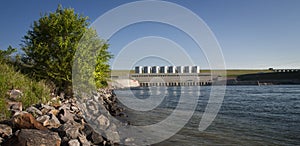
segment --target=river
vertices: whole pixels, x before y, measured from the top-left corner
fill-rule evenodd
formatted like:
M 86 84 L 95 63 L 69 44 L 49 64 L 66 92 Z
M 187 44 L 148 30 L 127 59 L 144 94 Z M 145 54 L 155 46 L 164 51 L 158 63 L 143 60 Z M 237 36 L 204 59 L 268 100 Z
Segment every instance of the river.
M 126 108 L 126 112 L 128 116 L 128 120 L 131 124 L 137 126 L 154 124 L 163 120 L 170 115 L 175 108 L 182 97 L 186 98 L 193 93 L 199 93 L 197 106 L 195 111 L 193 111 L 193 115 L 185 126 L 177 133 L 171 137 L 155 145 L 164 146 L 200 145 L 300 145 L 300 85 L 273 85 L 271 86 L 227 86 L 223 102 L 218 114 L 210 126 L 206 130 L 202 131 L 198 130 L 199 123 L 210 95 L 211 86 L 195 87 L 144 87 L 127 90 L 116 90 L 115 92 L 119 98 L 130 96 L 131 93 L 136 96 L 133 98 L 146 99 L 152 96 L 158 96 L 163 95 L 164 99 L 156 108 L 148 111 L 138 111 L 130 108 Z

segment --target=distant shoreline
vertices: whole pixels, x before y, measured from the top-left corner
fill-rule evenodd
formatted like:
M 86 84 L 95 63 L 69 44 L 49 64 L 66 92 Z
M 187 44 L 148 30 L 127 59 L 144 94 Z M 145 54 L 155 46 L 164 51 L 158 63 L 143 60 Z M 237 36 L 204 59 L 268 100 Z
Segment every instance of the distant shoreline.
M 276 72 L 272 70 L 226 70 L 227 74 L 226 75 L 222 74 L 218 75 L 222 78 L 223 76 L 225 80 L 215 80 L 210 83 L 212 84 L 216 84 L 223 83 L 226 81 L 226 85 L 300 85 L 300 71 L 290 72 Z M 112 73 L 112 77 L 116 77 L 118 78 L 124 76 L 122 77 L 127 77 L 135 73 L 134 72 L 133 70 L 113 70 Z M 208 74 L 211 72 L 213 72 L 217 74 L 225 71 L 217 70 L 202 70 L 201 69 L 200 74 Z M 206 85 L 210 85 L 211 84 L 206 84 Z
M 251 84 L 255 83 L 258 85 L 299 85 L 300 83 L 300 71 L 295 71 L 297 72 L 274 72 L 264 73 L 248 74 L 237 76 L 236 81 L 237 84 L 247 84 L 247 82 Z

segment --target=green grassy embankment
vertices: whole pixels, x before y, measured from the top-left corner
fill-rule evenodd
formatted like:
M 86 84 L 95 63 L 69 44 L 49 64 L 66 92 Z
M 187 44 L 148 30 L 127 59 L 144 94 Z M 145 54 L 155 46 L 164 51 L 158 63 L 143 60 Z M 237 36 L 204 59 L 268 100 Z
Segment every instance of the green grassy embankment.
M 246 69 L 241 69 L 237 70 L 239 69 L 234 70 L 236 69 L 232 69 L 230 70 L 226 70 L 226 75 L 221 73 L 224 71 L 216 70 L 212 70 L 214 71 L 218 74 L 219 72 L 221 76 L 225 76 L 230 78 L 234 78 L 240 75 L 250 74 L 261 73 L 274 72 L 269 70 L 265 70 L 253 69 L 254 70 Z M 204 73 L 209 73 L 212 71 L 210 70 L 202 70 L 199 72 Z
M 134 73 L 134 70 L 113 70 L 110 72 L 111 76 L 126 76 L 126 75 Z
M 13 89 L 17 89 L 21 91 L 23 95 L 19 98 L 14 99 L 19 102 L 22 102 L 23 108 L 23 109 L 33 104 L 40 103 L 45 103 L 50 100 L 50 90 L 46 85 L 44 82 L 39 82 L 35 81 L 20 73 L 15 71 L 11 66 L 6 64 L 2 61 L 0 59 L 0 113 L 0 120 L 5 119 L 9 117 L 9 113 L 7 107 L 7 102 L 10 96 L 9 95 L 9 91 Z

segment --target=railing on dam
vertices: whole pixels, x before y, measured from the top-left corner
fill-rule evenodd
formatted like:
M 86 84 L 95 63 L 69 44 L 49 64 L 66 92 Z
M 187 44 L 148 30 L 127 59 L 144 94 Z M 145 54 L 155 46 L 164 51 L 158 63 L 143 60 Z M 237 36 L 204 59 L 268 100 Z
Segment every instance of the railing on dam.
M 183 83 L 185 82 L 181 83 L 183 82 L 170 82 L 164 83 L 162 82 L 158 83 L 144 82 L 145 83 L 140 83 L 141 88 L 142 87 L 157 86 L 204 86 L 211 85 L 211 82 L 189 82 Z

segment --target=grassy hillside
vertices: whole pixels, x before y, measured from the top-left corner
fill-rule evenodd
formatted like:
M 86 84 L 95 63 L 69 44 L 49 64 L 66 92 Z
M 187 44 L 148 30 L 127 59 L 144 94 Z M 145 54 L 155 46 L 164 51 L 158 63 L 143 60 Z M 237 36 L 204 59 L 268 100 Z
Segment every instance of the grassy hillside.
M 134 73 L 134 70 L 112 70 L 110 74 L 112 75 L 110 76 L 125 76 L 129 74 Z
M 12 89 L 16 89 L 21 90 L 22 94 L 21 98 L 16 99 L 17 101 L 22 102 L 23 106 L 23 108 L 25 108 L 33 104 L 40 103 L 44 103 L 50 100 L 50 89 L 42 82 L 37 82 L 32 80 L 24 75 L 20 73 L 15 71 L 12 67 L 0 61 L 0 113 L 0 119 L 2 119 L 7 118 L 8 114 L 9 114 L 7 108 L 7 103 L 9 96 L 9 91 Z
M 254 69 L 252 70 L 248 70 L 244 69 L 246 70 L 226 70 L 226 76 L 229 77 L 236 77 L 240 75 L 248 74 L 263 73 L 271 72 L 273 71 L 267 70 L 257 70 L 259 69 L 255 70 Z M 201 70 L 201 73 L 209 73 L 212 71 L 210 70 Z M 219 70 L 213 70 L 218 73 L 218 72 L 222 72 Z M 220 74 L 221 76 L 225 76 L 224 74 Z
M 272 73 L 248 74 L 239 76 L 237 79 L 243 81 L 276 81 L 287 81 L 291 83 L 295 83 L 295 82 L 299 83 L 300 79 L 300 72 L 272 72 Z

